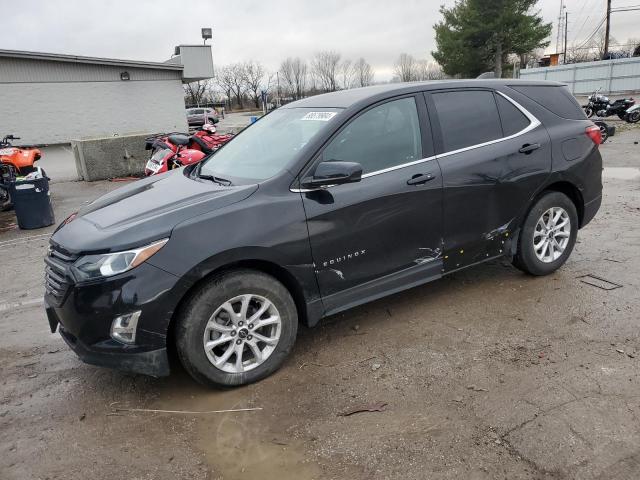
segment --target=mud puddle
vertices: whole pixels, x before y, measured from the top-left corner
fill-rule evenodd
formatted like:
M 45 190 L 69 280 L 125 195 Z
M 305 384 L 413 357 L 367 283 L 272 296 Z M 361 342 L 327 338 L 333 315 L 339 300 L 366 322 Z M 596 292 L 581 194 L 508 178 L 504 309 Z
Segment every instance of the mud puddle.
M 223 390 L 208 389 L 197 384 L 181 371 L 178 388 L 174 385 L 165 389 L 150 408 L 198 412 L 261 407 L 264 410 L 208 414 L 204 413 L 192 415 L 192 446 L 204 453 L 206 462 L 217 478 L 260 478 L 264 480 L 308 480 L 322 478 L 322 470 L 306 455 L 303 444 L 286 433 L 286 427 L 280 424 L 276 413 L 277 407 L 270 400 L 262 401 L 254 395 L 252 387 Z
M 603 178 L 607 179 L 630 180 L 634 180 L 640 178 L 640 169 L 631 167 L 606 167 L 603 171 Z

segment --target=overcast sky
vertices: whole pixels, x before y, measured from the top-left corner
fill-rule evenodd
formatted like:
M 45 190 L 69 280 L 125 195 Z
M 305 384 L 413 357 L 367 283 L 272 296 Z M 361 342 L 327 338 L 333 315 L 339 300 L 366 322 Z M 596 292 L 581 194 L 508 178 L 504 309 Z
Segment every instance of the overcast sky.
M 237 0 L 224 2 L 209 0 L 67 0 L 61 1 L 39 0 L 0 0 L 3 27 L 0 31 L 0 48 L 153 61 L 163 61 L 170 57 L 174 46 L 181 43 L 201 43 L 200 28 L 211 26 L 214 30 L 213 46 L 214 64 L 219 65 L 252 59 L 261 61 L 268 69 L 275 70 L 286 56 L 310 57 L 319 50 L 330 49 L 340 52 L 344 58 L 355 59 L 362 56 L 374 66 L 377 81 L 391 78 L 392 66 L 399 53 L 406 52 L 418 58 L 429 58 L 435 44 L 432 26 L 440 19 L 439 4 L 452 5 L 454 0 L 310 0 Z M 585 39 L 604 16 L 606 0 L 566 0 L 569 17 L 569 45 Z M 612 36 L 621 43 L 631 37 L 640 37 L 640 11 L 612 14 Z M 554 22 L 554 32 L 549 50 L 555 50 L 555 32 L 560 0 L 540 0 L 538 4 L 545 19 Z M 639 4 L 638 0 L 613 0 L 614 7 Z

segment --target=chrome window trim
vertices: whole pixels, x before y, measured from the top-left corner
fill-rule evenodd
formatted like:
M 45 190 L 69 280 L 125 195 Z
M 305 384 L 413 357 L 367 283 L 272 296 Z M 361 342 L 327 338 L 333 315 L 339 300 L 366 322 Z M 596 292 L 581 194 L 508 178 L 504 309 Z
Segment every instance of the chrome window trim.
M 541 122 L 531 113 L 520 104 L 505 94 L 496 90 L 492 91 L 502 96 L 515 106 L 519 111 L 525 115 L 530 122 L 530 124 L 522 130 L 506 137 L 502 137 L 497 139 L 446 152 L 421 159 L 372 172 L 367 173 L 362 175 L 362 179 L 390 172 L 396 170 L 456 154 L 468 151 L 512 139 L 525 134 L 540 126 Z M 333 187 L 337 185 L 332 185 L 321 188 L 313 189 L 290 189 L 291 192 L 298 193 L 305 193 Z
M 515 138 L 531 131 L 541 125 L 540 121 L 520 104 L 503 93 L 498 91 L 493 91 L 509 101 L 529 119 L 530 123 L 527 127 L 520 131 L 506 137 L 503 137 L 478 144 L 446 152 L 436 155 L 436 158 L 440 158 L 490 145 Z

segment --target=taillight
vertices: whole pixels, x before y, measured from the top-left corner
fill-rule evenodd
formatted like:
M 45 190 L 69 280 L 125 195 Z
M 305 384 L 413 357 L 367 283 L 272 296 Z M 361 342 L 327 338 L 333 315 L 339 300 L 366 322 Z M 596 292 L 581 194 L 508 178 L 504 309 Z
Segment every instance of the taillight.
M 595 143 L 593 144 L 600 145 L 602 142 L 602 135 L 599 127 L 595 125 L 594 125 L 587 127 L 585 130 L 586 135 Z

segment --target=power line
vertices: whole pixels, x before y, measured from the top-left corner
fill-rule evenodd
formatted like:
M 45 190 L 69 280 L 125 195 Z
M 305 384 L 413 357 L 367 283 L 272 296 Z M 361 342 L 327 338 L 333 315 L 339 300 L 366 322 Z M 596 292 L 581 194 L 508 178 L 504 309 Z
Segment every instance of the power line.
M 592 32 L 579 46 L 580 47 L 581 47 L 587 44 L 598 32 L 604 23 L 606 19 L 605 15 L 599 22 L 596 27 Z

